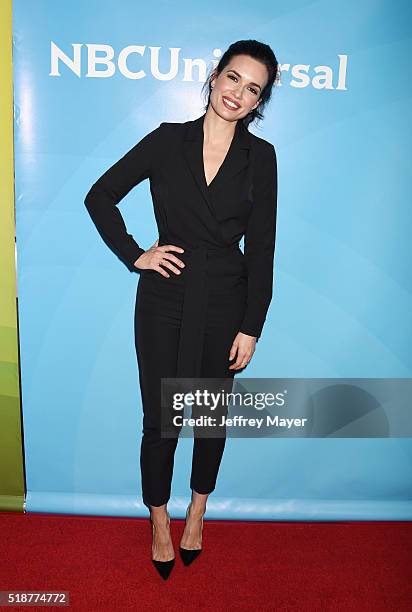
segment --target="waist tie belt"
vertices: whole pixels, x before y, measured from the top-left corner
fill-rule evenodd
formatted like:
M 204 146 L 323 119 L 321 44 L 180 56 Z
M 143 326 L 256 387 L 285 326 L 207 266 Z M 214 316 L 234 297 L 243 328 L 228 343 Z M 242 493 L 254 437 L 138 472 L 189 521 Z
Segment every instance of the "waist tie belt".
M 212 247 L 198 246 L 192 249 L 185 249 L 185 253 L 190 253 L 190 258 L 185 268 L 186 281 L 183 300 L 183 308 L 177 362 L 177 377 L 192 378 L 199 378 L 201 374 L 201 367 L 206 319 L 207 305 L 209 289 L 207 271 L 207 261 L 209 257 L 223 257 L 229 253 L 240 249 L 237 243 L 233 245 L 220 247 Z M 159 239 L 159 245 L 171 243 Z M 175 253 L 178 258 L 179 253 Z

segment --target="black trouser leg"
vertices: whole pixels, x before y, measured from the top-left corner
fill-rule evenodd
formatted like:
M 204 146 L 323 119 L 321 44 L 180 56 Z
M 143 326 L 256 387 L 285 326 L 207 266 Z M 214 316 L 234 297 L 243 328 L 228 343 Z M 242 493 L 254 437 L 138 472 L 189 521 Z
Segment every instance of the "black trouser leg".
M 141 301 L 138 300 L 136 310 L 136 346 L 139 368 L 139 374 L 143 408 L 143 432 L 141 444 L 140 459 L 143 501 L 147 505 L 159 506 L 165 504 L 170 498 L 174 459 L 178 438 L 161 438 L 161 377 L 176 377 L 177 357 L 180 325 L 179 312 L 172 299 L 169 302 L 166 295 L 164 300 L 157 299 L 155 295 L 148 292 Z
M 196 437 L 196 428 L 194 434 L 194 440 L 190 486 L 195 491 L 202 494 L 210 493 L 214 490 L 226 442 L 226 427 L 210 428 L 210 437 Z M 230 349 L 236 331 L 226 329 L 206 334 L 204 343 L 202 367 L 202 377 L 229 378 L 233 380 L 234 370 L 228 370 L 228 366 L 234 361 L 228 361 Z M 217 392 L 223 389 L 230 391 L 232 386 L 230 381 L 223 384 L 214 383 L 208 386 L 208 390 Z M 228 414 L 223 405 L 219 407 L 212 413 L 220 423 L 222 414 Z M 219 437 L 215 437 L 219 432 Z

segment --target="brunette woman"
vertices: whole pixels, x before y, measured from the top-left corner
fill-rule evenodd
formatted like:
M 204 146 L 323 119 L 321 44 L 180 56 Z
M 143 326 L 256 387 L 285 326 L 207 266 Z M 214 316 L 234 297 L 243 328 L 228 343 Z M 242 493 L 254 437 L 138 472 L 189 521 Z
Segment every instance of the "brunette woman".
M 135 338 L 144 416 L 140 459 L 143 500 L 150 510 L 152 530 L 152 560 L 162 577 L 167 579 L 175 561 L 167 503 L 170 497 L 174 457 L 178 438 L 164 437 L 161 430 L 161 378 L 186 377 L 232 377 L 250 362 L 263 328 L 272 295 L 277 199 L 277 163 L 274 145 L 248 131 L 248 126 L 261 117 L 281 73 L 277 60 L 270 46 L 254 40 L 243 40 L 231 44 L 206 82 L 207 97 L 204 114 L 194 120 L 181 123 L 164 122 L 142 139 L 94 183 L 85 200 L 86 207 L 103 238 L 132 270 L 140 272 L 135 309 Z M 190 482 L 191 496 L 179 549 L 183 563 L 190 564 L 202 551 L 202 528 L 208 495 L 214 490 L 225 444 L 225 437 L 195 437 Z M 117 205 L 134 186 L 148 178 L 160 238 L 145 251 L 127 231 Z M 238 246 L 244 235 L 244 253 Z

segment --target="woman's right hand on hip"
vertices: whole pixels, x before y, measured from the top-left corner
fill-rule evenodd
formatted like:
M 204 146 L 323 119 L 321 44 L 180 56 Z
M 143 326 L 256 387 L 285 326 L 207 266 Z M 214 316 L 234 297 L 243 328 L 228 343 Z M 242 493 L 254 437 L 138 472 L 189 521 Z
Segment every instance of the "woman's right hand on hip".
M 168 278 L 170 275 L 164 268 L 170 269 L 172 271 L 177 274 L 181 273 L 179 269 L 185 266 L 184 262 L 168 251 L 175 251 L 179 253 L 185 252 L 183 248 L 173 245 L 166 245 L 158 246 L 158 241 L 157 239 L 153 246 L 143 253 L 134 263 L 135 267 L 141 270 L 152 269 L 158 272 L 163 276 Z

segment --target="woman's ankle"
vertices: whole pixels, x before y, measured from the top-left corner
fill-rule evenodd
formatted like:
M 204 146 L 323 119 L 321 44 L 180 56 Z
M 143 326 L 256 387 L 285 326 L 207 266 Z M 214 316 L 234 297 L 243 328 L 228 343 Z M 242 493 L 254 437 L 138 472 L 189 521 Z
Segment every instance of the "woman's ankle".
M 167 508 L 167 504 L 160 506 L 149 506 L 150 510 L 150 515 L 152 522 L 161 525 L 167 526 L 170 517 Z

